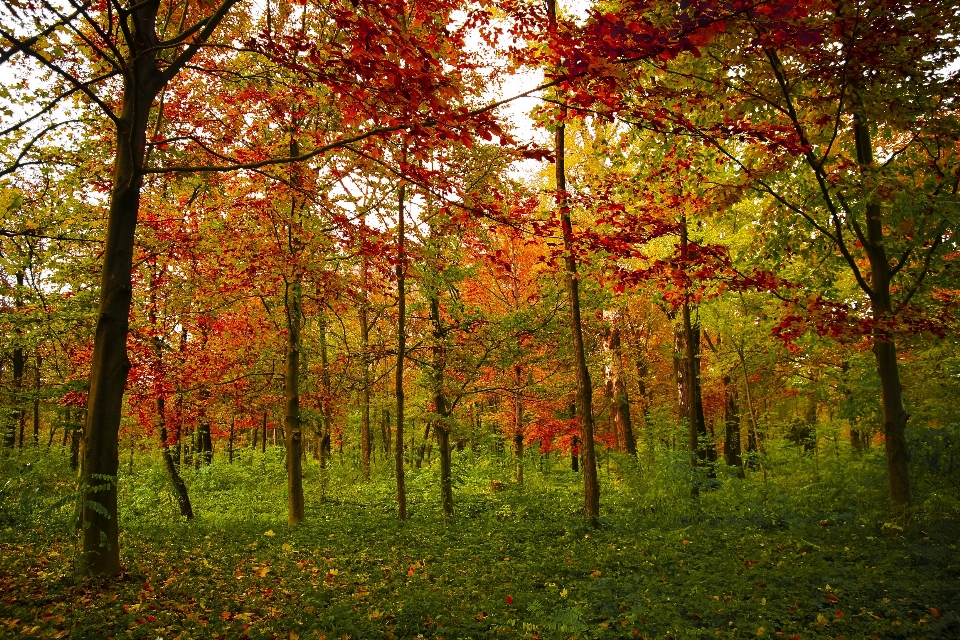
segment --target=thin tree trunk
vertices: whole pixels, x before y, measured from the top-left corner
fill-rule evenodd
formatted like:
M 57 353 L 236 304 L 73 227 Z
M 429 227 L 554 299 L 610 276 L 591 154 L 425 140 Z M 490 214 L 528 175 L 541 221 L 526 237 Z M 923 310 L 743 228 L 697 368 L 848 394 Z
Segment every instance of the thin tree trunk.
M 562 109 L 561 122 L 556 128 L 555 139 L 555 176 L 558 208 L 564 245 L 566 285 L 570 315 L 569 319 L 573 342 L 577 384 L 577 403 L 581 437 L 581 455 L 583 466 L 584 488 L 584 516 L 594 524 L 598 520 L 600 499 L 594 440 L 594 419 L 592 405 L 592 383 L 587 366 L 582 327 L 579 290 L 579 280 L 568 199 L 566 189 L 565 164 L 565 127 L 562 122 L 566 115 L 566 109 Z M 549 0 L 551 26 L 556 27 L 556 0 Z
M 725 462 L 728 466 L 737 468 L 737 477 L 743 478 L 744 474 L 742 467 L 741 442 L 741 420 L 736 386 L 732 382 L 729 375 L 724 375 L 722 381 L 724 392 L 724 411 L 725 433 L 724 454 Z
M 82 415 L 82 411 L 78 409 L 75 422 L 70 423 L 71 430 L 70 433 L 70 464 L 71 470 L 78 471 L 80 464 L 80 459 L 82 438 L 85 419 Z
M 267 440 L 267 422 L 268 414 L 266 410 L 264 410 L 262 416 L 262 426 L 261 449 L 261 453 L 265 454 L 266 450 Z
M 13 380 L 15 393 L 16 425 L 12 434 L 11 447 L 15 446 L 19 441 L 19 449 L 22 450 L 25 430 L 26 413 L 23 407 L 24 376 L 25 362 L 23 348 L 18 343 L 13 353 Z M 17 289 L 15 298 L 17 310 L 23 306 L 21 291 L 24 285 L 24 275 L 21 271 L 16 273 Z M 20 334 L 19 328 L 16 333 L 19 338 Z M 17 440 L 17 430 L 19 430 L 19 440 Z
M 61 446 L 62 448 L 66 448 L 71 431 L 72 433 L 71 412 L 70 407 L 66 407 L 65 409 L 63 418 L 64 422 Z
M 514 395 L 514 446 L 516 462 L 516 480 L 521 486 L 524 481 L 524 438 L 523 407 L 521 395 L 522 378 L 520 365 L 518 363 L 514 368 L 516 388 Z
M 404 442 L 403 438 L 404 418 L 404 399 L 403 376 L 406 346 L 406 314 L 405 271 L 406 263 L 404 217 L 405 191 L 405 184 L 401 183 L 398 190 L 398 227 L 397 231 L 398 257 L 396 270 L 398 293 L 398 323 L 397 346 L 396 382 L 395 386 L 397 422 L 396 433 L 396 475 L 398 510 L 398 518 L 402 521 L 406 519 L 406 495 L 404 471 Z
M 288 525 L 296 525 L 303 522 L 305 517 L 302 465 L 302 430 L 299 400 L 300 378 L 300 355 L 302 319 L 302 296 L 300 268 L 296 263 L 300 246 L 299 229 L 299 209 L 295 194 L 291 200 L 290 220 L 287 225 L 287 248 L 291 261 L 295 262 L 291 278 L 285 283 L 284 298 L 284 309 L 286 318 L 287 334 L 284 374 L 284 435 L 288 496 Z M 297 139 L 291 135 L 290 150 L 291 157 L 299 155 L 299 147 Z M 299 182 L 299 175 L 293 166 L 291 181 L 296 186 Z
M 160 395 L 156 400 L 156 404 L 158 420 L 158 437 L 163 464 L 170 480 L 181 515 L 188 520 L 192 519 L 194 516 L 187 488 L 178 471 L 170 452 L 165 417 L 165 399 Z
M 443 388 L 446 363 L 446 347 L 445 343 L 446 331 L 442 324 L 440 313 L 439 292 L 431 291 L 430 310 L 431 319 L 433 326 L 433 380 L 435 409 L 438 416 L 436 423 L 436 431 L 440 453 L 440 477 L 442 510 L 444 517 L 452 517 L 454 508 L 452 486 L 451 448 L 449 438 L 450 433 L 447 421 L 449 413 Z
M 299 400 L 299 361 L 301 316 L 300 305 L 300 286 L 297 282 L 288 284 L 285 296 L 285 306 L 287 318 L 287 340 L 284 373 L 284 438 L 286 450 L 285 460 L 286 464 L 288 496 L 288 524 L 295 525 L 303 522 L 305 516 L 302 480 L 302 439 Z
M 364 482 L 369 482 L 372 450 L 370 423 L 370 384 L 369 342 L 368 289 L 368 262 L 365 255 L 363 261 L 362 297 L 360 305 L 360 318 L 362 361 L 362 374 L 363 378 L 361 396 L 361 461 L 362 475 Z
M 607 347 L 610 357 L 610 390 L 612 405 L 611 410 L 616 438 L 620 445 L 620 450 L 626 452 L 632 456 L 636 456 L 636 444 L 633 432 L 628 392 L 624 376 L 621 340 L 621 316 L 618 311 L 611 320 L 611 325 L 607 343 Z
M 33 432 L 34 446 L 39 448 L 40 416 L 40 404 L 41 376 L 42 356 L 37 352 L 35 363 L 36 363 L 35 380 L 35 390 L 36 396 L 33 402 Z
M 332 390 L 327 349 L 327 318 L 322 313 L 319 319 L 321 362 L 321 389 L 323 396 L 321 402 L 321 412 L 323 429 L 320 441 L 319 461 L 321 468 L 325 469 L 330 458 L 331 450 L 332 411 L 331 407 L 332 397 Z
M 689 417 L 690 413 L 690 392 L 688 380 L 688 369 L 686 357 L 686 343 L 684 326 L 682 318 L 674 326 L 673 365 L 675 386 L 677 390 L 678 410 L 678 422 L 686 422 L 688 431 L 690 427 Z M 676 318 L 675 314 L 672 319 Z
M 689 300 L 685 299 L 682 308 L 682 318 L 685 348 L 684 353 L 685 365 L 684 369 L 688 394 L 688 401 L 689 439 L 692 463 L 696 466 L 704 464 L 710 459 L 708 438 L 703 409 L 700 375 L 700 347 L 701 333 L 699 323 L 692 322 Z M 689 257 L 689 243 L 686 219 L 682 217 L 680 230 L 681 258 L 685 264 Z

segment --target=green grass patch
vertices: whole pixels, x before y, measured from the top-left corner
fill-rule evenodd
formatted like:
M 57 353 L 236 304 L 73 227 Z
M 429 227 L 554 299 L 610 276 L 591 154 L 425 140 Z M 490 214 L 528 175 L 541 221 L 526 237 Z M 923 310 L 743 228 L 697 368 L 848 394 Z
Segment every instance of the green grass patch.
M 78 581 L 72 574 L 76 550 L 73 476 L 60 452 L 12 454 L 0 461 L 5 484 L 0 495 L 0 637 L 141 638 L 569 638 L 960 638 L 960 564 L 956 550 L 960 505 L 953 478 L 940 473 L 918 474 L 917 506 L 899 515 L 888 510 L 881 451 L 856 457 L 828 451 L 804 456 L 785 446 L 765 459 L 765 473 L 751 472 L 743 481 L 721 471 L 715 481 L 686 466 L 686 454 L 662 453 L 654 464 L 606 454 L 601 456 L 602 520 L 596 529 L 581 520 L 582 479 L 558 459 L 529 457 L 523 487 L 512 482 L 509 456 L 454 454 L 456 517 L 446 522 L 440 514 L 437 470 L 431 467 L 409 471 L 409 521 L 396 520 L 393 481 L 385 467 L 366 485 L 351 460 L 335 461 L 326 473 L 311 461 L 306 469 L 307 523 L 288 528 L 282 451 L 239 452 L 232 466 L 219 459 L 207 468 L 184 470 L 197 518 L 189 523 L 180 519 L 160 462 L 145 453 L 120 478 L 122 553 L 126 573 L 110 584 Z

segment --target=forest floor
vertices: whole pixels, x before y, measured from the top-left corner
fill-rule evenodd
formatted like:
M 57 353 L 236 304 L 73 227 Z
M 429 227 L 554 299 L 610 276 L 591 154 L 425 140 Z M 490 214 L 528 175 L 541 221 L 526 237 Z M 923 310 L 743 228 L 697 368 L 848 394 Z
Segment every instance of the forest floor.
M 314 462 L 307 466 L 307 522 L 293 529 L 286 525 L 282 452 L 241 452 L 231 466 L 218 458 L 212 466 L 186 472 L 197 518 L 189 523 L 179 518 L 161 466 L 146 453 L 120 478 L 123 574 L 113 583 L 82 582 L 74 578 L 75 543 L 69 469 L 60 452 L 8 455 L 0 463 L 4 485 L 0 500 L 0 638 L 325 638 L 332 639 L 471 638 L 951 638 L 960 638 L 960 496 L 955 488 L 917 480 L 917 507 L 898 517 L 886 507 L 882 453 L 803 456 L 785 447 L 767 460 L 766 475 L 752 471 L 744 481 L 724 474 L 694 497 L 691 487 L 698 479 L 680 454 L 665 454 L 653 465 L 605 454 L 601 458 L 602 519 L 595 529 L 580 518 L 582 479 L 556 460 L 534 457 L 527 462 L 524 486 L 511 481 L 512 461 L 507 457 L 454 454 L 456 515 L 446 522 L 440 515 L 436 466 L 409 472 L 410 514 L 406 523 L 397 521 L 393 484 L 385 465 L 368 485 L 349 459 L 322 473 Z

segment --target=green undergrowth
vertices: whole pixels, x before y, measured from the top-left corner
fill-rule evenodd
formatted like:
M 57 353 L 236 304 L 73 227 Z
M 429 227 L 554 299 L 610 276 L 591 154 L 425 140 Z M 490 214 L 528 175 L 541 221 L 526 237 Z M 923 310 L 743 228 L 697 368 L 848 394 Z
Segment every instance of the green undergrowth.
M 715 478 L 688 466 L 687 454 L 658 452 L 655 461 L 603 454 L 599 460 L 603 516 L 595 528 L 581 518 L 582 478 L 569 470 L 567 460 L 533 455 L 526 460 L 523 487 L 514 481 L 509 455 L 454 453 L 455 516 L 445 522 L 439 510 L 437 465 L 408 471 L 409 520 L 397 522 L 393 480 L 387 465 L 375 468 L 372 482 L 364 484 L 353 460 L 335 458 L 326 472 L 311 460 L 306 466 L 307 522 L 288 528 L 282 451 L 239 451 L 232 466 L 220 454 L 208 468 L 184 470 L 197 517 L 189 523 L 180 518 L 160 461 L 144 452 L 120 476 L 123 576 L 112 584 L 80 581 L 73 576 L 75 511 L 68 460 L 59 451 L 9 454 L 0 461 L 0 638 L 26 637 L 115 638 L 557 638 L 960 638 L 960 565 L 957 548 L 960 514 L 957 469 L 941 461 L 916 470 L 916 506 L 899 513 L 888 508 L 882 450 L 857 455 L 827 447 L 815 455 L 772 444 L 762 465 L 742 480 L 720 468 Z

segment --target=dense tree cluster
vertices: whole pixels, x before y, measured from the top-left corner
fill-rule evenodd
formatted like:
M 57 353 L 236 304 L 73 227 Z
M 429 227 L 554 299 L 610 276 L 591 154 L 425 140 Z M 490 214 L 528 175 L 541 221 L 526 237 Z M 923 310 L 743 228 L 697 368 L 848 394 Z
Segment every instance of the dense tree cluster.
M 885 446 L 891 501 L 910 505 L 909 433 L 959 419 L 955 405 L 942 402 L 958 391 L 957 325 L 960 158 L 956 2 L 705 0 L 676 3 L 599 1 L 577 16 L 557 4 L 508 0 L 185 2 L 181 0 L 11 1 L 0 12 L 0 212 L 0 405 L 4 447 L 69 446 L 84 490 L 82 572 L 111 575 L 119 571 L 117 471 L 122 448 L 158 449 L 186 519 L 194 513 L 179 470 L 245 448 L 285 447 L 290 524 L 304 520 L 303 464 L 357 463 L 365 480 L 377 464 L 395 467 L 399 518 L 406 518 L 404 469 L 437 457 L 443 513 L 454 515 L 452 460 L 457 450 L 489 444 L 514 450 L 518 483 L 528 449 L 568 456 L 584 476 L 586 517 L 600 516 L 596 451 L 612 448 L 646 460 L 662 447 L 688 452 L 706 482 L 722 463 L 741 474 L 762 468 L 767 442 L 786 437 L 807 451 L 825 438 L 848 439 L 853 448 Z M 521 96 L 538 98 L 535 136 L 513 129 L 502 107 Z M 516 77 L 544 78 L 511 94 Z

